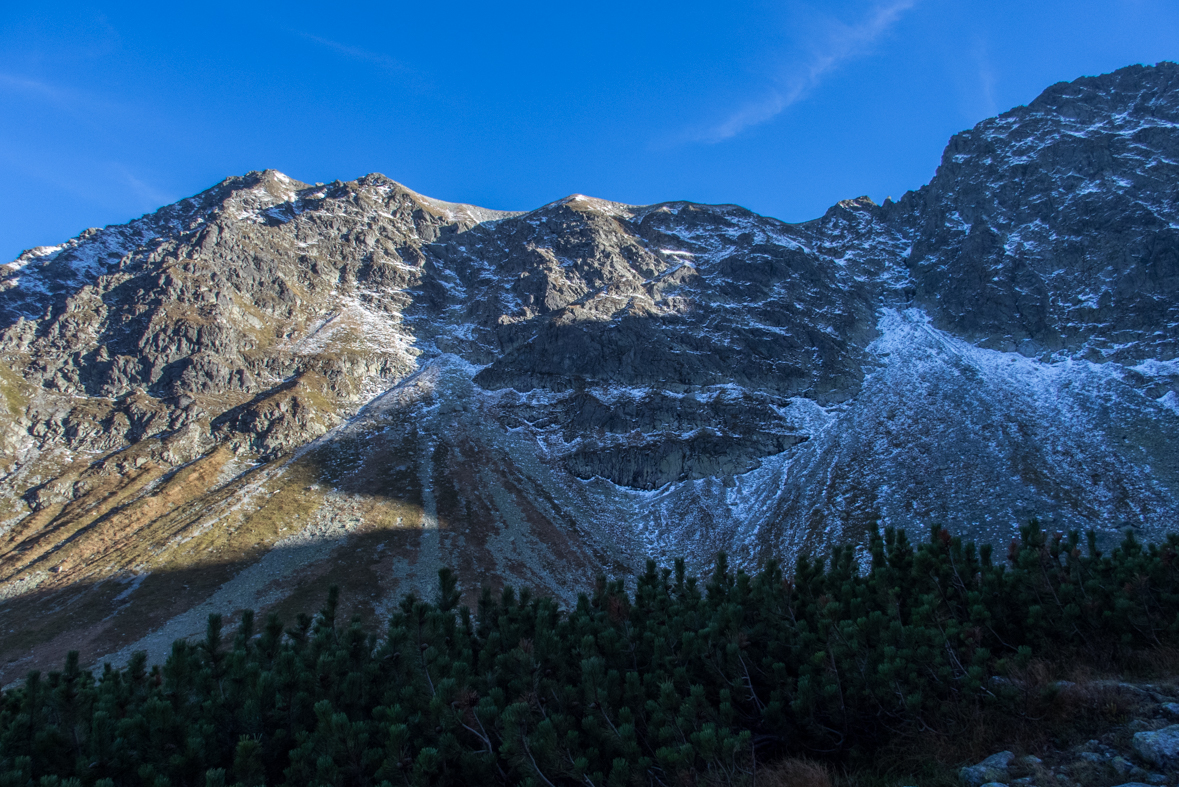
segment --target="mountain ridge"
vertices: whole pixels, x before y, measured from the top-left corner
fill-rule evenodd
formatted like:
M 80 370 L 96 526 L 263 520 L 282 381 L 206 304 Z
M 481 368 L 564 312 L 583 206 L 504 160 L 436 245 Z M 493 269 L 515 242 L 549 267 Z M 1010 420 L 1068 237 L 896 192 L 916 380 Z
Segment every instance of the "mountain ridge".
M 0 269 L 0 441 L 0 621 L 0 679 L 79 647 L 97 659 L 199 631 L 209 610 L 295 608 L 315 576 L 341 584 L 359 613 L 380 617 L 403 591 L 431 592 L 437 566 L 452 564 L 472 594 L 478 582 L 534 586 L 563 598 L 595 577 L 682 555 L 698 568 L 723 549 L 740 565 L 864 540 L 873 527 L 947 525 L 971 538 L 1003 544 L 1032 515 L 1056 529 L 1095 528 L 1108 540 L 1130 526 L 1152 537 L 1172 527 L 1179 509 L 1179 360 L 1179 192 L 1179 66 L 1167 63 L 1051 86 L 1041 97 L 953 137 L 931 182 L 897 201 L 843 200 L 811 221 L 791 225 L 735 206 L 671 202 L 639 207 L 573 194 L 528 212 L 502 212 L 430 199 L 375 173 L 351 182 L 305 185 L 271 169 L 239 176 L 124 225 L 88 231 L 60 246 L 31 249 Z

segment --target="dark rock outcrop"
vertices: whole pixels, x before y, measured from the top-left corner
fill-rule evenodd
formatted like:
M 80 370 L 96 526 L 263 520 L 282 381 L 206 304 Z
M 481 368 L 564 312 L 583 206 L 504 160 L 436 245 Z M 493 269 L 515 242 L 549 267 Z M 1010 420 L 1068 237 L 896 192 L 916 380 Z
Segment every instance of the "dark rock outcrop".
M 80 642 L 37 621 L 41 605 L 75 604 L 89 621 L 87 647 L 106 653 L 187 632 L 212 607 L 295 604 L 299 582 L 318 571 L 370 598 L 372 615 L 405 589 L 429 592 L 437 565 L 452 562 L 471 576 L 568 592 L 574 581 L 639 566 L 645 558 L 685 555 L 700 565 L 722 548 L 744 563 L 857 539 L 880 524 L 920 529 L 936 522 L 972 538 L 1002 543 L 1032 515 L 1057 529 L 1097 529 L 1104 544 L 1130 527 L 1150 537 L 1174 526 L 1179 506 L 1179 66 L 1165 63 L 1054 86 L 1037 99 L 952 138 L 932 183 L 898 201 L 845 200 L 814 221 L 791 225 L 730 205 L 624 205 L 576 195 L 518 215 L 430 200 L 376 174 L 348 183 L 305 185 L 272 170 L 238 177 L 125 225 L 87 231 L 60 246 L 32 249 L 0 269 L 0 599 L 0 627 L 33 626 L 12 652 L 46 654 Z

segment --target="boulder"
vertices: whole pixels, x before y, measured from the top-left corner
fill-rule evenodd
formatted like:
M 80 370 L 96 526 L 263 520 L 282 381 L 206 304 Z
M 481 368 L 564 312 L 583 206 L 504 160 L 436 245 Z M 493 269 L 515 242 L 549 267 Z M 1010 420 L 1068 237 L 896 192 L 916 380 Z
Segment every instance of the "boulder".
M 1163 768 L 1170 768 L 1179 766 L 1179 725 L 1172 725 L 1156 731 L 1145 731 L 1136 733 L 1133 737 L 1132 745 L 1135 751 L 1142 759 L 1151 764 Z
M 1004 751 L 990 756 L 974 766 L 963 767 L 959 772 L 959 779 L 967 787 L 981 787 L 1005 782 L 1009 777 L 1008 769 L 1016 756 L 1010 751 Z

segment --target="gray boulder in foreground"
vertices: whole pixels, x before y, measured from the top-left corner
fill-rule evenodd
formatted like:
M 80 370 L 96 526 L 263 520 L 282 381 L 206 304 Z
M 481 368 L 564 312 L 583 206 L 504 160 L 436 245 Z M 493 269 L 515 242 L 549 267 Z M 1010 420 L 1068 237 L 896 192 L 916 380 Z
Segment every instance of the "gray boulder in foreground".
M 1147 731 L 1136 733 L 1133 738 L 1133 747 L 1137 754 L 1144 760 L 1158 767 L 1167 768 L 1179 766 L 1179 725 L 1172 725 L 1160 730 L 1154 731 Z
M 990 756 L 976 765 L 962 768 L 959 772 L 959 780 L 968 787 L 985 787 L 989 784 L 1005 782 L 1009 775 L 1008 769 L 1015 756 L 1011 751 L 1004 751 Z

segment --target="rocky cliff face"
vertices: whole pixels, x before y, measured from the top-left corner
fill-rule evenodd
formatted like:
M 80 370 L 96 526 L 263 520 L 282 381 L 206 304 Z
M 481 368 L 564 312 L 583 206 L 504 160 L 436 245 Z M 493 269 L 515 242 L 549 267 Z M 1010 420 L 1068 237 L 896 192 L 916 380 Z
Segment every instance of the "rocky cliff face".
M 380 616 L 406 591 L 430 592 L 438 565 L 453 565 L 470 593 L 482 583 L 528 585 L 568 598 L 599 572 L 625 572 L 650 557 L 707 563 L 718 549 L 748 563 L 857 538 L 878 524 L 920 529 L 937 522 L 971 537 L 1001 542 L 1032 515 L 1057 528 L 1093 528 L 1109 536 L 1130 525 L 1150 537 L 1174 526 L 1179 496 L 1179 330 L 1179 66 L 1162 64 L 1054 86 L 1036 100 L 952 138 L 932 183 L 892 204 L 848 199 L 814 221 L 791 225 L 735 207 L 673 203 L 636 207 L 575 195 L 529 213 L 508 214 L 428 199 L 376 174 L 348 183 L 305 185 L 272 171 L 236 178 L 139 220 L 26 252 L 0 270 L 0 598 L 0 680 L 78 647 L 91 659 L 147 648 L 160 656 L 174 638 L 198 632 L 210 610 L 312 608 L 321 583 L 338 582 L 358 613 Z
M 986 347 L 1098 361 L 1174 357 L 1177 342 L 1176 257 L 1179 253 L 1178 194 L 1176 180 L 1179 71 L 1171 64 L 1150 69 L 1130 68 L 1102 77 L 1052 86 L 1028 106 L 1017 108 L 952 138 L 931 185 L 904 198 L 894 213 L 915 243 L 909 263 L 916 291 L 914 302 L 934 315 L 945 328 Z

